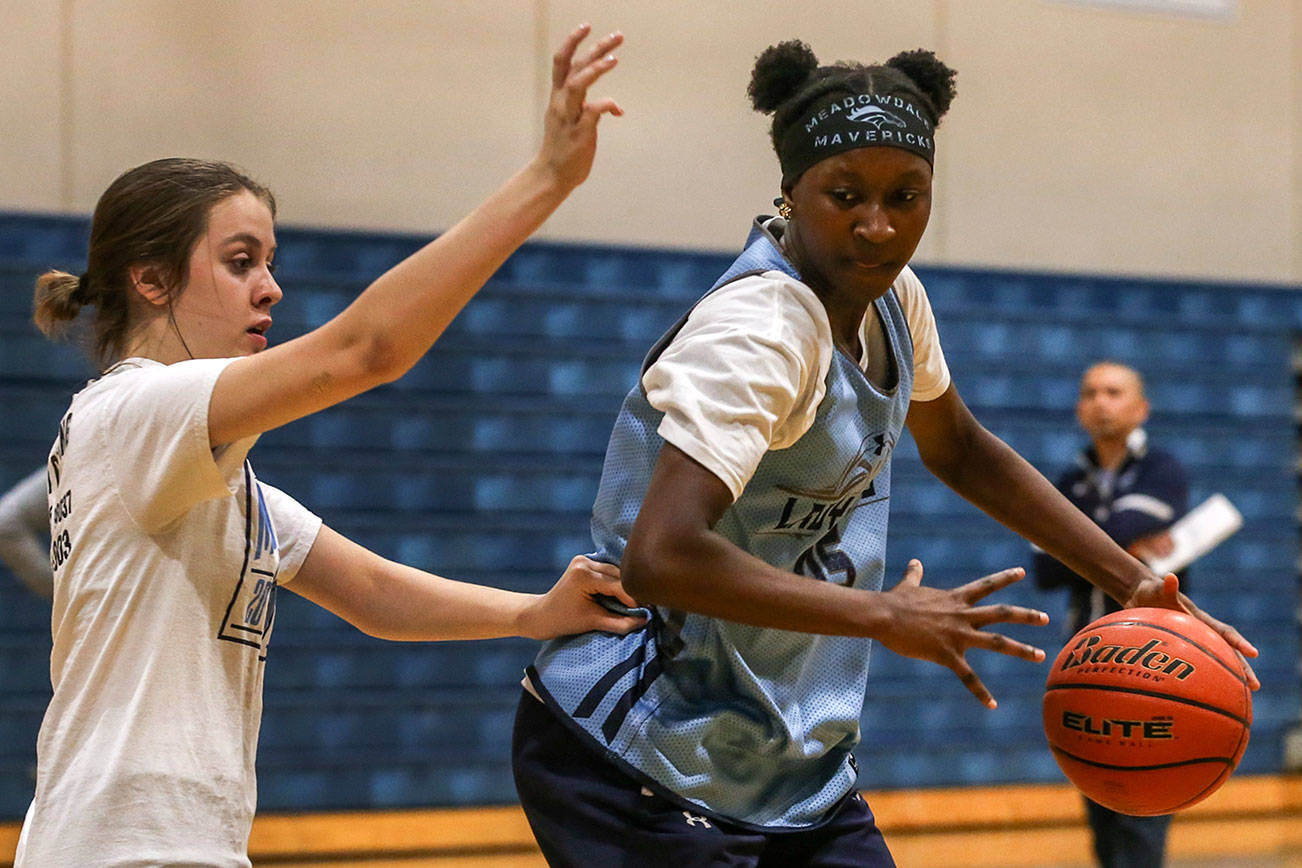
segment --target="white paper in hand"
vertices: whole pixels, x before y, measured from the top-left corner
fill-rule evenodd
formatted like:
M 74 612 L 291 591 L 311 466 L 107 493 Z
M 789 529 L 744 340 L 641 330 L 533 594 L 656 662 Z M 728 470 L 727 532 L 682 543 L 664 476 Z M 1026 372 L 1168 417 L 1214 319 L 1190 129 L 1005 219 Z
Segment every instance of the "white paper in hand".
M 1180 570 L 1208 552 L 1239 529 L 1243 522 L 1241 514 L 1224 495 L 1217 493 L 1193 509 L 1168 529 L 1174 548 L 1170 555 L 1148 561 L 1148 565 L 1159 576 Z

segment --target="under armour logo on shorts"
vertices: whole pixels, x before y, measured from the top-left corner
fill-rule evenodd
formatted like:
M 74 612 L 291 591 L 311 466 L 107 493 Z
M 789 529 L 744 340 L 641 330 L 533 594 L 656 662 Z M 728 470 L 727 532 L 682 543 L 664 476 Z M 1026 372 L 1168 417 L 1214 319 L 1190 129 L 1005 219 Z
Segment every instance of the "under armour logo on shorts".
M 692 814 L 688 811 L 685 810 L 682 812 L 686 820 L 687 825 L 692 826 L 699 824 L 705 828 L 712 828 L 710 823 L 705 816 L 697 816 Z

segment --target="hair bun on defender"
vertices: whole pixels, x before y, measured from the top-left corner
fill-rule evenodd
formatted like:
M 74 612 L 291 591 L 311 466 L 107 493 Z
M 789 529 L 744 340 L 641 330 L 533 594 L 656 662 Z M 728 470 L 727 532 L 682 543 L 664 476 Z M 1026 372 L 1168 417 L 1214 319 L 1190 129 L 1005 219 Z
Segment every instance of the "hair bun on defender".
M 894 69 L 908 77 L 931 102 L 937 124 L 946 113 L 956 93 L 955 82 L 955 71 L 939 60 L 931 50 L 916 49 L 900 53 L 888 60 L 885 65 Z
M 754 110 L 767 114 L 775 111 L 804 85 L 818 68 L 818 61 L 810 47 L 802 41 L 790 40 L 768 47 L 757 57 L 748 91 Z

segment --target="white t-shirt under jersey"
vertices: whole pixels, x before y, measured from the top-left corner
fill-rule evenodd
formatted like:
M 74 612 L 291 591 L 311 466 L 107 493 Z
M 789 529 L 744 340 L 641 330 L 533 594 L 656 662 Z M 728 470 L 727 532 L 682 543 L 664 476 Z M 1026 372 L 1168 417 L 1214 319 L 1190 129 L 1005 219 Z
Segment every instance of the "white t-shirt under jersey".
M 718 476 L 731 491 L 738 498 L 766 451 L 792 446 L 811 427 L 825 392 L 825 381 L 835 349 L 826 310 L 810 287 L 782 272 L 771 271 L 733 281 L 706 297 L 694 309 L 680 332 L 642 378 L 649 403 L 665 414 L 657 433 Z M 892 285 L 908 322 L 913 345 L 914 367 L 913 401 L 928 401 L 940 397 L 951 383 L 932 312 L 922 281 L 906 266 Z M 869 346 L 866 329 L 874 322 L 870 310 L 861 329 L 861 346 Z
M 64 866 L 248 866 L 247 841 L 255 806 L 254 760 L 262 706 L 263 663 L 274 617 L 274 587 L 294 577 L 319 531 L 320 519 L 280 491 L 257 482 L 244 458 L 256 437 L 213 450 L 208 445 L 207 412 L 214 384 L 229 359 L 188 361 L 168 366 L 131 358 L 75 395 L 48 461 L 54 574 L 51 674 L 54 693 L 39 733 L 36 792 L 19 841 L 16 865 L 25 868 Z

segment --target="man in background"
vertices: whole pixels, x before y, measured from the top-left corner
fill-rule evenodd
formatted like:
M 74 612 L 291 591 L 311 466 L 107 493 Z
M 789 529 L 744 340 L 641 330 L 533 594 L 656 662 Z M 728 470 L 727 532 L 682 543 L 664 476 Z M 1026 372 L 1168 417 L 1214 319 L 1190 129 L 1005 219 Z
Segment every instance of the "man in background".
M 1182 466 L 1171 454 L 1150 447 L 1142 426 L 1150 413 L 1141 376 L 1132 367 L 1104 360 L 1089 367 L 1082 377 L 1076 411 L 1077 419 L 1091 441 L 1056 483 L 1061 492 L 1134 556 L 1146 562 L 1170 554 L 1173 544 L 1167 529 L 1188 510 L 1188 482 Z M 1162 866 L 1170 816 L 1134 817 L 1117 813 L 1085 799 L 1097 857 L 1103 868 L 1158 868 Z M 1036 551 L 1033 568 L 1036 584 L 1042 589 L 1066 588 L 1069 593 L 1068 636 L 1105 614 L 1121 609 L 1118 604 L 1049 555 Z M 1188 590 L 1180 574 L 1182 590 Z

